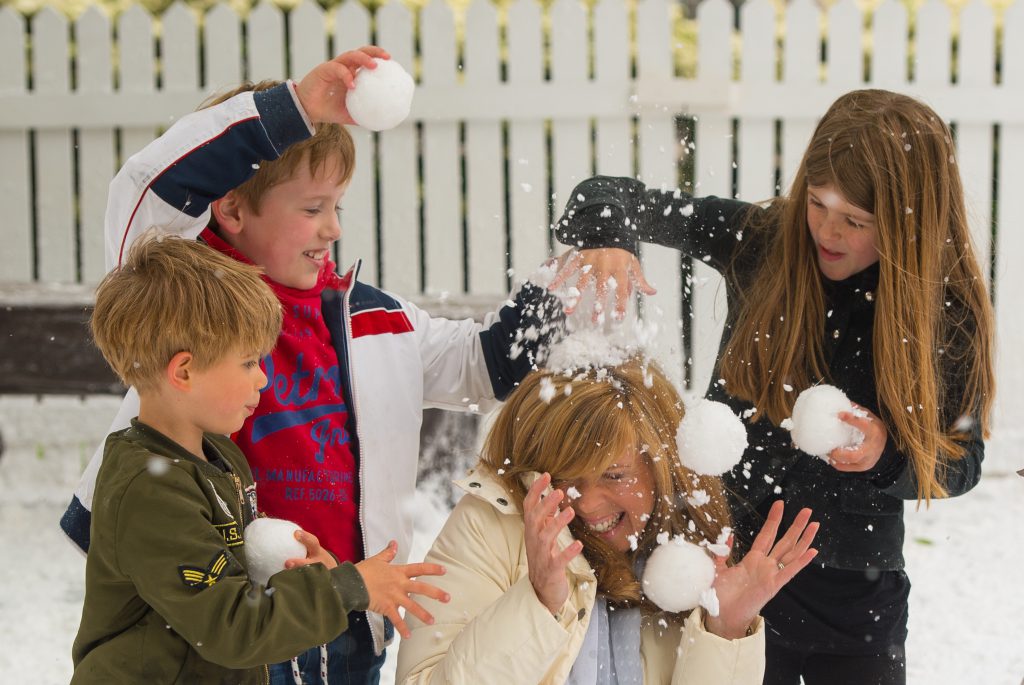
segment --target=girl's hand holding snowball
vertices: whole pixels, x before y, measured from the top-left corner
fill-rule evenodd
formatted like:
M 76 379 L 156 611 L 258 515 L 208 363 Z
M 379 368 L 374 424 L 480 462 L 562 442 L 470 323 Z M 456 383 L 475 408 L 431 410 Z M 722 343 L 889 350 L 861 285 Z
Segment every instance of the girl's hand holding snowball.
M 708 631 L 727 639 L 738 639 L 743 637 L 764 606 L 772 597 L 816 556 L 817 550 L 809 548 L 820 524 L 810 521 L 811 510 L 806 508 L 800 511 L 783 537 L 776 542 L 776 537 L 783 515 L 783 501 L 774 503 L 763 526 L 746 556 L 734 566 L 727 566 L 725 557 L 715 557 L 716 571 L 714 587 L 719 603 L 719 616 L 706 616 L 705 626 Z
M 530 581 L 539 600 L 552 614 L 556 614 L 568 598 L 569 588 L 565 567 L 583 550 L 582 542 L 576 540 L 565 549 L 560 549 L 557 540 L 560 533 L 574 517 L 575 513 L 571 506 L 559 511 L 559 505 L 563 498 L 562 490 L 555 490 L 543 496 L 551 481 L 550 475 L 546 473 L 535 481 L 524 498 L 523 506 L 525 544 Z
M 449 594 L 430 584 L 416 580 L 422 575 L 443 575 L 446 571 L 442 565 L 427 563 L 391 564 L 397 553 L 397 544 L 393 539 L 383 551 L 355 565 L 363 580 L 369 596 L 369 610 L 389 618 L 402 638 L 409 638 L 412 634 L 397 608 L 402 607 L 426 624 L 434 624 L 433 616 L 417 602 L 411 598 L 411 594 L 423 595 L 444 603 L 450 600 Z
M 865 472 L 875 467 L 880 459 L 885 447 L 888 437 L 884 422 L 877 416 L 864 407 L 854 405 L 855 412 L 840 412 L 837 418 L 857 429 L 865 436 L 863 442 L 855 447 L 839 447 L 829 452 L 829 460 L 832 466 L 841 472 Z
M 616 291 L 615 298 L 615 312 L 619 320 L 624 316 L 634 285 L 645 295 L 654 295 L 657 291 L 645 279 L 639 259 L 627 250 L 619 248 L 597 248 L 569 252 L 569 258 L 560 264 L 559 272 L 549 286 L 551 290 L 567 285 L 572 277 L 579 274 L 575 287 L 583 293 L 593 280 L 596 290 L 596 303 L 605 303 L 609 279 L 614 279 Z M 575 306 L 564 306 L 565 314 L 572 314 Z M 595 310 L 594 315 L 595 321 L 601 312 Z
M 365 46 L 356 50 L 345 52 L 332 59 L 313 68 L 294 88 L 300 103 L 313 123 L 355 124 L 354 120 L 348 110 L 346 99 L 348 91 L 354 87 L 357 69 L 375 69 L 377 65 L 374 58 L 390 59 L 390 55 L 383 49 L 375 46 Z

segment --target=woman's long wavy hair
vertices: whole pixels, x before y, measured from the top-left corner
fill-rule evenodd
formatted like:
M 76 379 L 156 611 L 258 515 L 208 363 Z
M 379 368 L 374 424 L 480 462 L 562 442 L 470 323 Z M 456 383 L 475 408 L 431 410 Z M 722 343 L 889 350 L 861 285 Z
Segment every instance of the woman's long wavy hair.
M 640 605 L 648 612 L 659 611 L 642 597 L 641 584 L 633 571 L 637 556 L 646 558 L 656 546 L 659 532 L 683 536 L 693 542 L 717 539 L 723 528 L 730 525 L 730 514 L 720 478 L 700 476 L 683 467 L 678 458 L 675 435 L 684 413 L 683 403 L 671 382 L 653 365 L 635 359 L 618 366 L 574 375 L 542 371 L 530 374 L 501 407 L 485 441 L 481 461 L 494 472 L 521 505 L 526 492 L 521 476 L 531 472 L 549 473 L 554 481 L 598 478 L 627 451 L 637 450 L 653 474 L 655 505 L 634 551 L 619 552 L 575 520 L 569 525 L 574 536 L 585 544 L 583 553 L 596 572 L 599 592 L 614 604 Z M 711 501 L 698 507 L 688 498 L 701 489 Z
M 945 496 L 943 473 L 945 461 L 962 457 L 966 430 L 958 418 L 964 415 L 980 422 L 981 433 L 987 437 L 994 391 L 992 307 L 968 228 L 963 192 L 950 130 L 931 108 L 907 96 L 881 90 L 862 90 L 848 93 L 835 102 L 818 125 L 796 175 L 788 198 L 780 199 L 750 224 L 754 231 L 779 227 L 768 241 L 768 255 L 740 307 L 741 312 L 720 366 L 731 394 L 750 401 L 776 424 L 790 415 L 797 392 L 785 392 L 784 383 L 801 390 L 829 376 L 823 353 L 825 298 L 814 245 L 807 224 L 807 186 L 833 185 L 850 203 L 875 215 L 880 259 L 873 341 L 874 370 L 882 418 L 899 448 L 909 458 L 916 477 L 918 500 Z M 961 376 L 967 378 L 960 397 L 946 397 L 948 377 Z

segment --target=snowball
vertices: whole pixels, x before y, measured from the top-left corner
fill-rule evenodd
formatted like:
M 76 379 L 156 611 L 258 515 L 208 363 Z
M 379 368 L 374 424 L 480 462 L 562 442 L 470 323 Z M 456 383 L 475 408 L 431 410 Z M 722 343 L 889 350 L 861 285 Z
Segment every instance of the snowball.
M 294 558 L 305 558 L 307 554 L 305 546 L 294 537 L 295 531 L 300 530 L 299 526 L 287 520 L 270 518 L 257 518 L 244 528 L 244 546 L 249 575 L 253 582 L 266 586 L 271 576 L 283 570 L 285 561 Z
M 374 131 L 382 131 L 396 127 L 407 117 L 410 111 L 415 84 L 409 73 L 400 65 L 392 60 L 375 59 L 377 66 L 373 69 L 359 69 L 355 79 L 355 86 L 346 94 L 346 105 L 352 118 L 359 126 Z
M 676 433 L 676 439 L 680 461 L 684 466 L 700 475 L 719 475 L 732 469 L 739 461 L 748 445 L 746 427 L 726 404 L 702 399 L 689 405 Z
M 715 577 L 715 564 L 702 548 L 678 536 L 661 544 L 653 551 L 646 564 L 642 582 L 644 594 L 661 609 L 670 612 L 686 611 L 697 606 L 712 587 Z
M 837 418 L 840 412 L 854 412 L 854 407 L 842 390 L 830 385 L 819 385 L 807 389 L 800 393 L 793 408 L 793 416 L 788 426 L 794 443 L 798 448 L 807 453 L 827 460 L 830 452 L 834 449 L 844 447 L 855 447 L 863 442 L 864 436 L 862 432 Z

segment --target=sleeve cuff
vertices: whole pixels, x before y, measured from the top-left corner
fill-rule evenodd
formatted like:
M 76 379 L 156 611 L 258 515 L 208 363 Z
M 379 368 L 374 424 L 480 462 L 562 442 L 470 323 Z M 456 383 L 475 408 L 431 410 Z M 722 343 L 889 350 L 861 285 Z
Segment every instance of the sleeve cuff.
M 272 88 L 252 93 L 254 103 L 260 115 L 260 121 L 271 143 L 280 156 L 290 146 L 315 135 L 315 128 L 302 108 L 294 89 L 294 82 L 288 81 Z
M 331 570 L 331 575 L 333 586 L 342 598 L 349 611 L 363 611 L 369 609 L 369 597 L 367 589 L 361 575 L 352 562 L 346 562 Z

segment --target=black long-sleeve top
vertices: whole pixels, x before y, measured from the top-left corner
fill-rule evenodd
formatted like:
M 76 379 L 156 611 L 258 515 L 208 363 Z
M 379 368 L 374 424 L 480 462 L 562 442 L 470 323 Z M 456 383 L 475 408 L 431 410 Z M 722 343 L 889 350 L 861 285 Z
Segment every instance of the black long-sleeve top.
M 840 473 L 823 460 L 792 448 L 789 433 L 764 418 L 747 424 L 749 446 L 739 465 L 724 478 L 736 497 L 735 515 L 740 526 L 757 510 L 764 512 L 779 496 L 786 501 L 789 518 L 805 505 L 813 508 L 822 524 L 816 543 L 821 564 L 858 571 L 867 568 L 887 570 L 903 568 L 903 500 L 917 498 L 916 480 L 905 456 L 898 451 L 891 437 L 877 466 L 867 473 Z M 651 189 L 631 178 L 594 177 L 578 185 L 556 228 L 559 241 L 582 248 L 618 246 L 637 253 L 640 241 L 672 247 L 715 268 L 725 277 L 728 311 L 720 349 L 726 348 L 738 315 L 739 294 L 750 286 L 765 256 L 764 243 L 773 228 L 744 231 L 752 212 L 764 211 L 742 201 L 713 197 L 695 198 L 683 192 Z M 843 281 L 834 282 L 823 278 L 827 314 L 824 322 L 824 351 L 829 377 L 821 380 L 841 388 L 851 400 L 880 416 L 872 355 L 874 295 L 878 282 L 877 264 Z M 962 494 L 978 483 L 984 446 L 977 427 L 963 459 L 948 462 L 943 483 L 950 495 Z M 706 397 L 728 404 L 739 416 L 754 405 L 729 394 L 723 385 L 711 382 Z M 947 391 L 946 396 L 958 403 L 960 393 Z

